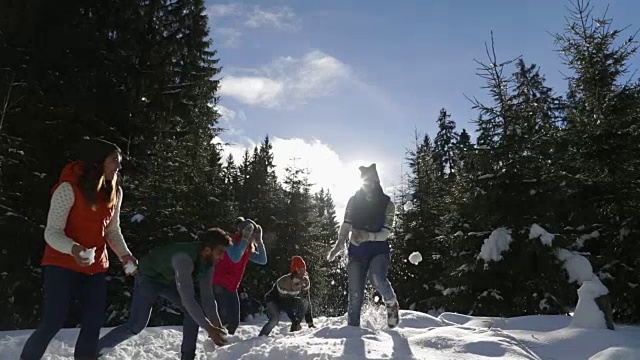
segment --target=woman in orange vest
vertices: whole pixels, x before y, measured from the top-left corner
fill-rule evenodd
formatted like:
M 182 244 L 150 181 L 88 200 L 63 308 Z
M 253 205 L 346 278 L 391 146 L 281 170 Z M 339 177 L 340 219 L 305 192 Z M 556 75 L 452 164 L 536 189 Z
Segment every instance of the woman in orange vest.
M 45 250 L 42 262 L 44 269 L 44 302 L 40 324 L 25 343 L 21 355 L 21 360 L 32 360 L 41 359 L 50 341 L 62 327 L 72 297 L 77 296 L 81 307 L 81 325 L 74 352 L 75 359 L 96 359 L 98 341 L 105 314 L 107 289 L 106 272 L 109 266 L 107 244 L 117 254 L 129 275 L 135 272 L 137 261 L 128 249 L 120 230 L 119 215 L 122 198 L 122 190 L 118 183 L 118 172 L 121 168 L 122 152 L 116 145 L 106 141 L 94 139 L 83 141 L 81 153 L 83 160 L 70 163 L 63 169 L 58 182 L 53 188 L 47 223 L 44 233 Z

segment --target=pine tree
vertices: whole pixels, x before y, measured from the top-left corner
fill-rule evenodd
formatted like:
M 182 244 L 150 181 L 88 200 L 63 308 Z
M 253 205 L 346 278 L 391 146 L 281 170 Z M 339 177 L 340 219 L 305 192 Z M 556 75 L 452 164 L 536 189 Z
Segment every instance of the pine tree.
M 1 326 L 34 326 L 40 306 L 38 267 L 43 248 L 41 226 L 45 222 L 51 188 L 66 162 L 78 159 L 73 145 L 84 136 L 100 137 L 117 143 L 125 152 L 123 174 L 125 197 L 121 214 L 124 235 L 135 254 L 141 256 L 154 244 L 190 237 L 207 222 L 219 179 L 209 174 L 220 173 L 219 152 L 209 143 L 216 133 L 217 114 L 209 104 L 216 104 L 217 81 L 213 79 L 219 70 L 214 52 L 210 50 L 204 1 L 198 0 L 128 2 L 117 0 L 113 3 L 69 1 L 61 5 L 52 1 L 23 2 L 21 6 L 10 7 L 11 27 L 2 28 L 2 48 L 11 49 L 9 57 L 2 56 L 0 69 L 15 77 L 12 93 L 28 106 L 8 106 L 0 136 L 11 140 L 9 147 L 0 146 L 2 195 L 2 204 L 27 220 L 23 225 L 7 222 L 8 229 L 23 229 L 16 235 L 31 245 L 8 249 L 12 253 L 28 253 L 31 259 L 21 264 L 2 263 L 12 267 L 10 272 L 24 277 L 6 280 L 21 286 L 4 298 L 24 298 L 23 291 L 35 300 L 5 305 L 17 316 Z M 123 278 L 119 263 L 112 260 L 109 324 L 121 321 L 128 309 L 128 300 L 122 287 L 129 288 L 130 278 Z M 146 215 L 142 222 L 127 221 L 134 214 Z M 18 27 L 18 20 L 29 27 Z
M 516 62 L 517 72 L 512 76 L 504 76 L 504 68 L 513 62 L 498 63 L 493 46 L 488 52 L 490 64 L 481 64 L 480 76 L 486 79 L 494 103 L 491 107 L 476 101 L 475 108 L 480 110 L 478 144 L 472 156 L 466 155 L 467 171 L 463 171 L 455 193 L 466 198 L 454 201 L 463 224 L 455 234 L 449 234 L 446 239 L 455 261 L 448 263 L 450 267 L 445 292 L 452 307 L 477 313 L 507 316 L 526 314 L 562 312 L 575 295 L 565 287 L 566 279 L 553 276 L 563 270 L 555 252 L 556 247 L 567 245 L 566 239 L 559 236 L 551 243 L 543 243 L 539 238 L 530 239 L 531 227 L 538 223 L 551 230 L 557 230 L 553 210 L 559 186 L 554 170 L 554 152 L 550 145 L 556 140 L 559 99 L 555 98 L 534 66 L 528 66 L 520 59 Z M 509 249 L 496 258 L 479 258 L 483 247 L 491 244 L 494 238 L 509 239 Z
M 637 190 L 640 135 L 638 128 L 640 101 L 640 83 L 622 78 L 628 73 L 630 60 L 637 53 L 638 45 L 634 35 L 621 39 L 624 30 L 613 29 L 611 19 L 592 16 L 593 9 L 589 2 L 576 1 L 565 31 L 555 37 L 565 63 L 574 75 L 568 77 L 569 91 L 567 95 L 566 126 L 561 137 L 564 147 L 561 155 L 566 199 L 573 209 L 564 209 L 564 220 L 570 235 L 576 240 L 576 248 L 590 253 L 594 269 L 601 277 L 610 290 L 614 316 L 619 321 L 637 321 L 640 317 L 637 303 L 630 300 L 640 294 L 632 279 L 638 271 L 634 254 L 640 250 L 638 243 L 633 240 L 639 229 L 638 212 L 640 201 Z M 595 230 L 599 235 L 597 240 L 584 240 Z
M 456 125 L 454 121 L 450 119 L 451 115 L 443 107 L 440 112 L 437 122 L 439 131 L 434 140 L 434 160 L 438 168 L 440 177 L 444 178 L 451 174 L 452 176 L 455 168 L 455 161 L 456 161 L 454 144 L 458 142 L 458 135 L 455 131 Z
M 226 159 L 223 167 L 221 171 L 222 184 L 220 186 L 220 191 L 218 197 L 218 205 L 214 206 L 211 210 L 215 215 L 211 216 L 214 218 L 225 223 L 231 224 L 239 215 L 236 190 L 239 183 L 240 176 L 233 155 L 229 154 Z
M 308 170 L 299 168 L 294 165 L 286 167 L 286 174 L 283 180 L 283 185 L 285 193 L 285 200 L 283 212 L 278 220 L 278 246 L 288 268 L 288 259 L 295 255 L 302 255 L 303 257 L 311 254 L 311 249 L 304 245 L 309 243 L 313 223 L 311 217 L 313 207 L 311 193 L 310 189 L 311 185 L 308 181 Z
M 268 136 L 261 143 L 250 151 L 246 150 L 241 163 L 234 169 L 228 163 L 225 171 L 228 175 L 229 187 L 235 195 L 238 210 L 236 216 L 242 216 L 256 221 L 263 229 L 263 238 L 268 256 L 268 266 L 251 266 L 247 267 L 243 284 L 244 289 L 254 297 L 261 297 L 272 286 L 271 282 L 281 275 L 280 268 L 276 268 L 274 264 L 281 264 L 278 246 L 280 239 L 278 224 L 279 213 L 283 205 L 283 191 L 281 186 L 278 182 L 273 161 L 273 149 Z
M 312 301 L 314 309 L 314 313 L 326 316 L 336 316 L 344 314 L 347 299 L 345 290 L 339 291 L 346 282 L 346 272 L 342 269 L 337 268 L 326 259 L 327 250 L 332 246 L 338 234 L 338 223 L 335 217 L 335 207 L 330 193 L 321 188 L 313 197 L 310 219 L 311 230 L 307 240 L 303 244 L 307 254 L 308 269 L 313 280 Z
M 437 155 L 429 135 L 424 135 L 421 140 L 416 132 L 415 137 L 415 149 L 408 151 L 406 160 L 411 171 L 408 177 L 405 192 L 401 197 L 402 206 L 398 213 L 400 225 L 396 234 L 397 242 L 401 243 L 398 254 L 401 259 L 400 263 L 394 265 L 393 271 L 406 279 L 398 282 L 397 288 L 402 297 L 401 301 L 411 308 L 424 311 L 438 308 L 439 280 L 443 264 L 442 259 L 443 244 L 440 235 L 444 207 L 446 202 L 443 198 L 444 193 L 442 168 L 436 159 L 443 159 L 442 155 Z M 407 262 L 413 252 L 419 252 L 423 259 L 420 263 L 414 264 Z M 405 281 L 408 277 L 412 281 Z
M 3 3 L 0 33 L 0 79 L 0 98 L 3 102 L 0 112 L 0 209 L 4 210 L 0 216 L 0 231 L 9 238 L 20 239 L 19 243 L 5 243 L 0 252 L 0 272 L 8 274 L 1 279 L 6 285 L 0 291 L 0 304 L 12 315 L 0 320 L 0 328 L 7 329 L 34 325 L 38 319 L 41 302 L 40 293 L 41 278 L 39 265 L 43 250 L 42 229 L 48 208 L 51 186 L 56 182 L 70 144 L 78 140 L 76 136 L 79 128 L 91 133 L 104 128 L 92 113 L 97 76 L 105 66 L 101 52 L 104 48 L 104 41 L 95 30 L 97 19 L 82 17 L 83 12 L 100 12 L 99 4 L 71 1 L 57 5 L 52 1 Z M 26 254 L 26 258 L 15 258 L 16 253 Z

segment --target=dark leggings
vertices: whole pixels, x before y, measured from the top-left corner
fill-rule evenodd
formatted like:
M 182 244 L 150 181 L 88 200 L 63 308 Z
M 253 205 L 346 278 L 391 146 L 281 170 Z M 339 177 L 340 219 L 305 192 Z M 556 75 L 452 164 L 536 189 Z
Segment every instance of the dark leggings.
M 67 315 L 69 305 L 74 296 L 78 298 L 81 308 L 81 328 L 75 345 L 74 358 L 79 359 L 95 359 L 97 355 L 97 345 L 101 328 L 103 324 L 106 304 L 107 285 L 104 273 L 89 275 L 56 266 L 46 266 L 44 270 L 44 298 L 42 316 L 38 327 L 30 336 L 24 345 L 21 355 L 21 360 L 39 360 L 45 352 L 50 342 L 62 327 Z
M 293 300 L 285 301 L 276 299 L 268 300 L 266 307 L 269 320 L 263 327 L 258 336 L 266 336 L 270 334 L 273 329 L 279 322 L 281 312 L 285 312 L 292 322 L 292 324 L 300 324 L 303 318 L 307 318 L 310 323 L 310 319 L 307 316 L 309 307 L 309 303 L 307 299 L 301 298 L 297 298 Z

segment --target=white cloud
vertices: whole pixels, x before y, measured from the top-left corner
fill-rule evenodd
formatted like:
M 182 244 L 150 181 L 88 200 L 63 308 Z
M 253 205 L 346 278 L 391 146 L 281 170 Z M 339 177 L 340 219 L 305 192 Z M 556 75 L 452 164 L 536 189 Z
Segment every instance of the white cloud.
M 216 105 L 215 109 L 221 116 L 220 120 L 229 121 L 233 120 L 236 116 L 236 112 L 223 106 L 218 104 L 219 105 Z
M 225 47 L 236 48 L 240 45 L 240 41 L 242 33 L 238 28 L 245 28 L 256 29 L 271 28 L 283 31 L 289 31 L 298 30 L 300 22 L 294 11 L 287 6 L 264 9 L 259 5 L 251 7 L 241 4 L 215 4 L 208 7 L 207 12 L 215 26 L 212 26 L 215 41 L 220 40 L 220 44 Z
M 259 5 L 256 5 L 251 12 L 248 13 L 247 18 L 244 24 L 251 28 L 272 27 L 281 30 L 294 30 L 298 28 L 298 24 L 299 22 L 294 11 L 290 8 L 285 6 L 271 9 L 271 10 L 262 10 Z
M 255 105 L 268 104 L 274 104 L 283 91 L 284 83 L 264 77 L 244 77 L 228 76 L 222 79 L 220 88 L 218 92 L 219 95 L 232 97 L 245 104 Z
M 224 133 L 230 135 L 240 135 L 243 133 L 242 126 L 238 126 L 238 123 L 244 123 L 246 119 L 246 116 L 243 110 L 235 111 L 228 108 L 219 104 L 215 106 L 215 110 L 221 115 L 218 122 L 217 126 L 223 129 Z
M 299 58 L 289 57 L 280 57 L 267 66 L 254 70 L 255 76 L 227 76 L 222 79 L 219 95 L 232 97 L 245 104 L 269 108 L 285 106 L 291 107 L 301 104 L 312 98 L 331 95 L 341 82 L 351 78 L 351 70 L 347 65 L 335 58 L 318 50 L 314 50 Z
M 276 137 L 270 138 L 273 147 L 274 161 L 276 168 L 276 174 L 281 181 L 285 179 L 287 166 L 294 165 L 299 168 L 305 168 L 309 170 L 309 180 L 313 185 L 312 190 L 317 192 L 321 188 L 327 189 L 331 192 L 336 208 L 336 218 L 341 224 L 348 198 L 353 195 L 360 185 L 360 180 L 358 166 L 363 165 L 367 166 L 374 162 L 376 163 L 383 187 L 391 183 L 385 179 L 391 179 L 394 175 L 387 173 L 385 164 L 375 159 L 363 159 L 359 161 L 346 162 L 328 145 L 318 140 L 309 140 L 298 138 L 285 139 Z M 243 138 L 246 144 L 236 144 L 224 146 L 225 157 L 229 154 L 233 155 L 236 160 L 242 159 L 246 148 L 252 151 L 256 143 L 247 138 Z M 220 139 L 216 138 L 215 143 L 223 143 Z
M 267 9 L 263 9 L 259 4 L 251 7 L 241 4 L 215 4 L 208 7 L 208 15 L 215 18 L 227 18 L 231 17 L 239 19 L 243 26 L 251 28 L 260 28 L 269 27 L 281 30 L 296 30 L 299 24 L 299 20 L 294 11 L 289 6 L 274 7 Z
M 214 40 L 218 36 L 225 39 L 222 45 L 229 48 L 235 48 L 239 47 L 240 43 L 240 39 L 242 34 L 239 30 L 232 28 L 224 27 L 214 29 L 214 35 L 215 33 Z
M 239 4 L 215 4 L 208 7 L 208 14 L 213 17 L 220 17 L 233 16 L 237 15 L 242 12 L 242 10 Z

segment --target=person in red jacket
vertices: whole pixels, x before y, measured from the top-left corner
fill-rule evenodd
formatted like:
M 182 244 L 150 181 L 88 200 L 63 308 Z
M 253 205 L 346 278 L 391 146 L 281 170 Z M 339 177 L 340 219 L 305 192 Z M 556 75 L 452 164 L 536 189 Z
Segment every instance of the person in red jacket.
M 214 293 L 218 306 L 220 317 L 229 334 L 233 335 L 239 326 L 240 320 L 240 302 L 238 290 L 243 278 L 247 264 L 251 261 L 260 265 L 265 265 L 267 262 L 267 255 L 262 236 L 262 227 L 249 219 L 245 220 L 242 216 L 236 219 L 236 231 L 232 237 L 232 241 L 236 246 L 228 247 L 224 256 L 217 265 L 212 280 Z
M 106 141 L 94 139 L 84 140 L 81 150 L 83 160 L 71 162 L 64 167 L 57 183 L 53 188 L 47 223 L 44 233 L 45 249 L 41 264 L 44 268 L 44 301 L 41 321 L 24 345 L 20 359 L 25 360 L 41 359 L 49 343 L 62 327 L 72 298 L 77 297 L 81 306 L 81 325 L 74 352 L 75 359 L 96 359 L 98 341 L 105 314 L 107 289 L 106 275 L 109 265 L 107 245 L 116 253 L 125 267 L 137 266 L 137 260 L 133 257 L 124 240 L 119 223 L 119 215 L 122 198 L 122 190 L 118 183 L 118 172 L 121 168 L 122 154 L 116 145 Z

